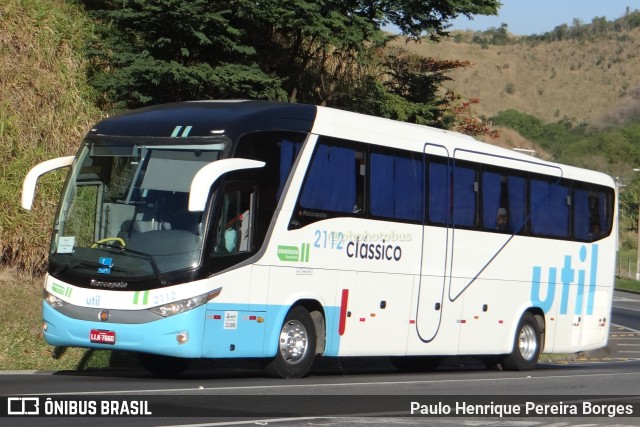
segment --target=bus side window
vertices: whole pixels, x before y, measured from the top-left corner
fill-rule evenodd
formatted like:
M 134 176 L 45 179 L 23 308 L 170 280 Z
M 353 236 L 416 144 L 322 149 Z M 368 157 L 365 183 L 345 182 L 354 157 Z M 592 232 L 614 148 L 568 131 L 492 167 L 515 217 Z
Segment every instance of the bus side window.
M 567 185 L 549 180 L 539 179 L 531 179 L 530 186 L 531 231 L 533 235 L 557 237 L 565 238 L 569 236 L 570 205 L 569 188 Z
M 218 216 L 214 239 L 213 256 L 219 256 L 230 255 L 240 253 L 252 251 L 253 222 L 255 199 L 255 191 L 244 189 L 225 189 L 225 191 Z
M 481 188 L 482 200 L 482 220 L 483 228 L 488 231 L 493 230 L 514 233 L 522 233 L 526 220 L 526 177 L 513 174 L 506 171 L 496 171 L 486 170 L 482 172 Z
M 410 221 L 421 222 L 423 217 L 423 195 L 424 191 L 423 166 L 421 155 L 409 152 L 404 153 L 400 152 L 390 154 L 373 152 L 371 156 L 370 187 L 370 213 L 375 216 L 394 219 L 400 221 Z
M 364 151 L 353 148 L 354 144 L 344 141 L 335 144 L 326 137 L 316 148 L 310 163 L 299 195 L 296 212 L 290 224 L 290 228 L 295 228 L 307 225 L 320 220 L 334 217 L 360 215 L 366 211 L 364 195 L 364 185 L 366 168 L 364 162 Z
M 450 185 L 450 176 L 448 163 L 444 161 L 434 161 L 433 159 L 429 162 L 428 173 L 428 219 L 430 223 L 448 225 L 450 217 L 450 207 L 451 203 L 450 196 L 451 192 Z
M 454 226 L 472 227 L 476 225 L 476 212 L 478 188 L 475 168 L 468 166 L 461 166 L 457 163 L 453 169 L 453 207 L 452 218 Z
M 573 211 L 573 227 L 574 237 L 579 240 L 592 241 L 598 240 L 603 237 L 609 234 L 609 225 L 611 221 L 611 196 L 604 191 L 597 188 L 574 188 L 573 198 L 574 202 Z
M 343 147 L 320 144 L 310 165 L 304 186 L 301 191 L 300 200 L 301 208 L 343 212 L 352 212 L 356 203 L 355 166 L 355 154 L 354 150 Z

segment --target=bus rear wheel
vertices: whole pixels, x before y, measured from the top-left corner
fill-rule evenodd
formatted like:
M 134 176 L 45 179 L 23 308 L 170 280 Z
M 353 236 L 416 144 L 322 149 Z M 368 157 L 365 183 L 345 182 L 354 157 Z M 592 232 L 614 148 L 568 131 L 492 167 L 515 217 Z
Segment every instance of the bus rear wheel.
M 521 371 L 532 370 L 538 362 L 538 358 L 541 350 L 542 335 L 538 322 L 533 314 L 526 312 L 520 320 L 514 339 L 513 351 L 506 357 L 502 360 L 502 365 L 505 369 Z
M 314 324 L 310 314 L 303 306 L 296 306 L 287 315 L 281 328 L 278 339 L 278 346 L 277 353 L 274 358 L 267 363 L 264 369 L 268 376 L 283 378 L 299 378 L 305 376 L 309 371 L 314 361 L 316 348 L 316 333 Z
M 145 353 L 140 353 L 138 357 L 143 367 L 148 371 L 158 377 L 167 378 L 175 377 L 181 374 L 191 365 L 192 361 L 191 359 L 181 358 L 168 356 L 147 354 Z

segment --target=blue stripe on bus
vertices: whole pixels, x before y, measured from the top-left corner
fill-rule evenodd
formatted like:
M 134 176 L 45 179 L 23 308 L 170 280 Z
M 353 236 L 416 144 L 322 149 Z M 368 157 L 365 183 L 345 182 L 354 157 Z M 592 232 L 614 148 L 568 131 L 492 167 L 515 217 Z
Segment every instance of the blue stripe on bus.
M 49 344 L 57 346 L 77 347 L 150 353 L 189 358 L 273 357 L 276 353 L 280 328 L 290 307 L 277 305 L 266 306 L 266 311 L 236 310 L 240 307 L 235 304 L 209 304 L 184 313 L 144 324 L 118 324 L 96 321 L 86 321 L 70 318 L 51 308 L 47 303 L 43 303 L 43 317 L 47 326 L 43 336 Z M 340 337 L 338 333 L 339 307 L 324 307 L 327 332 L 324 356 L 338 356 L 340 347 Z M 116 336 L 115 344 L 91 343 L 89 336 L 92 329 L 114 331 Z M 189 333 L 189 342 L 179 345 L 175 335 L 185 331 Z M 264 309 L 264 305 L 248 306 L 242 304 L 243 308 L 260 308 Z
M 203 357 L 273 357 L 277 351 L 280 330 L 290 306 L 268 305 L 265 311 L 252 311 L 253 306 L 249 306 L 249 310 L 236 310 L 237 305 L 216 304 L 210 304 L 206 314 L 205 334 L 206 338 L 203 344 Z M 338 356 L 340 344 L 340 337 L 338 333 L 338 325 L 339 307 L 324 307 L 327 335 L 324 356 Z M 225 318 L 228 313 L 232 313 L 237 317 Z M 256 304 L 255 308 L 265 308 Z
M 48 304 L 43 302 L 43 317 L 46 324 L 45 339 L 50 345 L 141 352 L 149 352 L 171 356 L 191 358 L 199 358 L 202 354 L 202 344 L 204 325 L 205 305 L 185 313 L 143 324 L 118 324 L 105 322 L 80 320 L 68 317 L 51 308 Z M 90 343 L 90 334 L 92 329 L 99 330 L 106 330 L 115 332 L 115 344 Z M 176 338 L 177 334 L 186 331 L 189 335 L 188 343 L 179 345 Z

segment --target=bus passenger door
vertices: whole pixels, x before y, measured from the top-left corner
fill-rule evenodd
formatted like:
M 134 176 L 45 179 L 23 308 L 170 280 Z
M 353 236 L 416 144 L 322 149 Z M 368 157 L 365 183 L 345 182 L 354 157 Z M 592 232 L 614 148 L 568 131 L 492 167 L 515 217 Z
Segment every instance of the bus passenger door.
M 424 149 L 425 175 L 427 200 L 425 200 L 426 209 L 423 219 L 424 224 L 433 224 L 424 228 L 422 244 L 423 248 L 416 317 L 416 328 L 419 339 L 425 343 L 431 342 L 436 336 L 440 327 L 445 302 L 444 293 L 447 275 L 447 262 L 449 254 L 449 237 L 450 175 L 449 153 L 445 147 L 426 143 Z

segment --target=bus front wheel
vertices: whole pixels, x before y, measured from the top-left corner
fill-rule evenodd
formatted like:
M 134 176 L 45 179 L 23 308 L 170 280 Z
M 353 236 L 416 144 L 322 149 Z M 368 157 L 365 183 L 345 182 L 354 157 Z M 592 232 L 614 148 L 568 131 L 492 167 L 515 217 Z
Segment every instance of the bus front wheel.
M 505 369 L 510 370 L 524 371 L 533 369 L 537 363 L 541 348 L 542 335 L 539 324 L 533 314 L 526 312 L 521 318 L 517 328 L 512 352 L 507 357 L 503 359 L 502 364 Z
M 314 324 L 310 314 L 303 306 L 296 306 L 287 315 L 281 328 L 278 338 L 278 348 L 275 357 L 266 364 L 265 371 L 269 376 L 284 378 L 299 378 L 305 376 L 311 368 L 315 357 L 316 345 L 316 333 Z

